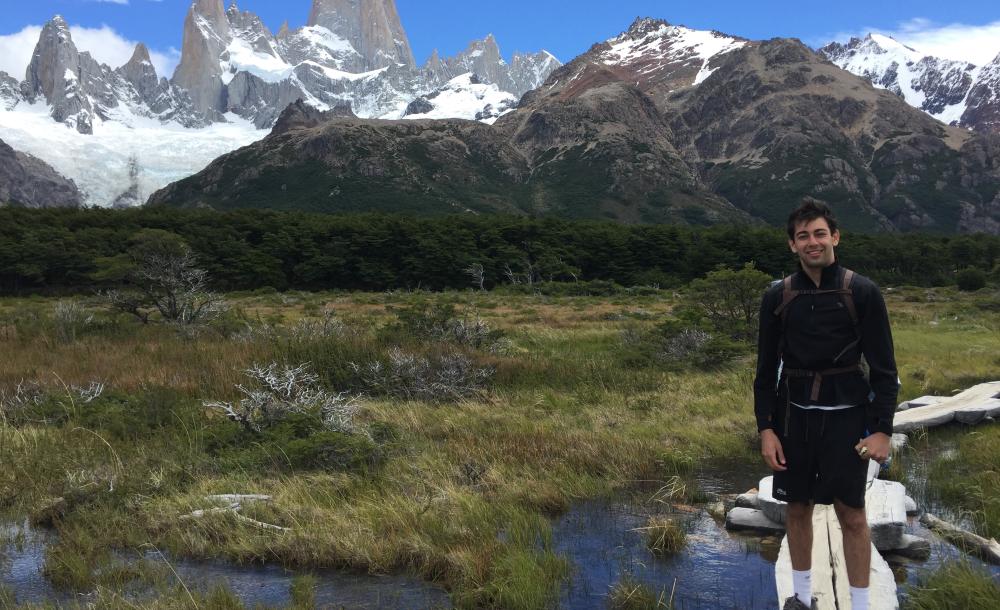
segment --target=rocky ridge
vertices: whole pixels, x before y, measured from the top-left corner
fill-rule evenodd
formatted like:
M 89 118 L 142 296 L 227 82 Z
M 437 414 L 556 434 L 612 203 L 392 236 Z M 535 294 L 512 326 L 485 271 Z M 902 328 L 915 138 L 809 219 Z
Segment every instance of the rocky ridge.
M 980 67 L 969 62 L 951 60 L 927 55 L 903 44 L 890 37 L 878 34 L 870 34 L 863 38 L 853 38 L 847 43 L 829 43 L 818 52 L 838 66 L 864 78 L 876 86 L 891 91 L 913 106 L 919 108 L 946 124 L 963 127 L 985 133 L 1000 133 L 1000 54 L 989 64 Z
M 59 175 L 54 169 L 42 161 L 30 155 L 16 151 L 0 139 L 0 205 L 17 205 L 31 208 L 52 207 L 78 207 L 82 205 L 82 197 L 75 184 Z
M 891 93 L 834 65 L 796 40 L 747 41 L 715 32 L 701 32 L 651 19 L 640 19 L 620 36 L 600 44 L 552 73 L 543 85 L 525 95 L 516 109 L 498 118 L 493 127 L 454 121 L 414 121 L 412 125 L 338 117 L 276 134 L 216 161 L 203 172 L 152 195 L 150 204 L 216 207 L 278 207 L 336 211 L 356 209 L 417 209 L 424 213 L 497 210 L 580 218 L 609 218 L 625 222 L 681 222 L 703 224 L 726 221 L 782 223 L 789 206 L 807 196 L 833 203 L 849 230 L 1000 232 L 1000 139 L 944 125 Z

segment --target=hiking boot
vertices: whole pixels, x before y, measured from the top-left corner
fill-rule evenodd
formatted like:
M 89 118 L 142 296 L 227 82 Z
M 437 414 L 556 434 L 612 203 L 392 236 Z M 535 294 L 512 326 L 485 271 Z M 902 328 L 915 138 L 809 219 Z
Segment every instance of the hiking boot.
M 818 610 L 817 599 L 816 597 L 812 597 L 811 601 L 811 605 L 807 607 L 799 598 L 794 595 L 785 600 L 782 610 Z

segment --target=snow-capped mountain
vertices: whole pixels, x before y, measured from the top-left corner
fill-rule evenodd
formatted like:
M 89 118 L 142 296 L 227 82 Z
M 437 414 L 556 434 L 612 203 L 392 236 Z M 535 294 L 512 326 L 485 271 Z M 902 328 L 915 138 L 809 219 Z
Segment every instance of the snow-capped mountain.
M 548 52 L 515 56 L 510 64 L 504 61 L 492 35 L 455 57 L 442 59 L 435 53 L 423 67 L 416 65 L 393 0 L 314 0 L 307 25 L 292 31 L 285 24 L 275 36 L 254 13 L 240 10 L 234 2 L 226 10 L 221 0 L 195 0 L 185 17 L 181 60 L 171 79 L 158 77 L 144 45 L 138 45 L 131 60 L 117 69 L 97 62 L 89 53 L 77 50 L 64 18 L 57 16 L 44 26 L 23 82 L 0 72 L 0 136 L 14 147 L 43 159 L 79 185 L 88 204 L 105 205 L 139 200 L 168 182 L 196 172 L 216 156 L 263 137 L 285 107 L 299 99 L 323 112 L 348 105 L 359 118 L 401 119 L 413 101 L 439 99 L 432 116 L 491 121 L 513 105 L 524 92 L 539 86 L 560 63 Z
M 988 66 L 977 66 L 970 62 L 950 60 L 927 55 L 888 36 L 870 33 L 864 38 L 853 38 L 846 44 L 833 42 L 818 51 L 836 65 L 868 80 L 875 86 L 889 90 L 901 97 L 909 103 L 945 123 L 985 132 L 1000 131 L 1000 83 L 996 77 L 1000 70 L 1000 55 Z
M 476 120 L 491 124 L 498 118 L 516 107 L 518 100 L 513 94 L 501 90 L 497 84 L 483 84 L 474 73 L 466 73 L 453 79 L 437 90 L 410 103 L 403 118 L 408 119 L 440 119 L 467 116 L 471 114 Z

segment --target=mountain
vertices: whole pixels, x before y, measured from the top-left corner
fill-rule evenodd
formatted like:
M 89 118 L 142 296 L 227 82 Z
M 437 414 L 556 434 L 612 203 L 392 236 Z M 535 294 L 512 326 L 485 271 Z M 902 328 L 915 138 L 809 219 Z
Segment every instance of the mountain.
M 333 211 L 360 209 L 409 210 L 427 213 L 460 210 L 556 214 L 576 218 L 610 218 L 625 222 L 685 222 L 693 224 L 734 221 L 782 224 L 789 208 L 806 196 L 833 203 L 848 230 L 913 230 L 1000 233 L 1000 138 L 948 127 L 889 92 L 830 63 L 796 39 L 750 41 L 716 32 L 698 31 L 652 19 L 639 19 L 622 35 L 599 44 L 556 71 L 491 126 L 454 120 L 391 122 L 324 116 L 299 105 L 288 114 L 308 116 L 248 147 L 217 159 L 204 171 L 152 195 L 150 204 L 220 208 L 271 207 Z
M 31 208 L 52 207 L 79 207 L 82 203 L 82 197 L 75 184 L 61 176 L 47 164 L 33 156 L 18 152 L 0 140 L 0 205 L 18 205 Z
M 987 66 L 977 66 L 969 62 L 949 60 L 924 54 L 887 36 L 876 34 L 870 34 L 864 38 L 852 38 L 847 44 L 831 43 L 818 51 L 825 57 L 838 66 L 864 78 L 877 87 L 886 89 L 900 96 L 911 105 L 921 109 L 944 123 L 964 127 L 985 133 L 1000 133 L 1000 54 Z
M 466 51 L 453 58 L 432 57 L 423 67 L 416 65 L 393 0 L 314 0 L 307 25 L 294 31 L 285 26 L 274 35 L 253 12 L 241 11 L 234 2 L 226 9 L 221 0 L 195 0 L 185 16 L 181 59 L 170 80 L 157 75 L 145 46 L 138 44 L 129 63 L 113 69 L 77 49 L 66 21 L 58 15 L 44 26 L 22 83 L 0 72 L 0 136 L 18 149 L 43 159 L 80 185 L 87 203 L 105 206 L 144 199 L 150 191 L 202 169 L 212 158 L 263 137 L 286 106 L 300 99 L 322 111 L 349 105 L 359 117 L 401 119 L 415 100 L 439 100 L 433 115 L 492 121 L 526 91 L 539 86 L 560 63 L 548 53 L 516 54 L 510 64 L 504 61 L 493 37 L 473 42 Z M 38 120 L 43 112 L 52 118 L 48 123 Z

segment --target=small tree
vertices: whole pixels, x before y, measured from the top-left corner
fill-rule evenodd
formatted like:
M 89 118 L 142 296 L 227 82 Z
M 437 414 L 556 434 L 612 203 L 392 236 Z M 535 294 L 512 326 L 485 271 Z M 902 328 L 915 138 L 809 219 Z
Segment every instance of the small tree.
M 465 273 L 471 277 L 474 285 L 481 291 L 485 291 L 485 269 L 483 265 L 479 263 L 474 263 L 465 269 Z
M 772 280 L 768 275 L 755 269 L 753 263 L 747 263 L 742 269 L 736 270 L 724 268 L 708 273 L 706 277 L 692 281 L 685 292 L 683 308 L 705 319 L 716 331 L 724 333 L 737 340 L 751 340 L 756 334 L 761 297 Z
M 196 257 L 187 244 L 177 235 L 162 230 L 144 230 L 135 236 L 126 260 L 114 259 L 108 267 L 108 275 L 116 275 L 127 281 L 128 287 L 104 293 L 104 298 L 113 309 L 136 316 L 142 323 L 148 323 L 152 314 L 157 311 L 164 321 L 188 325 L 205 322 L 216 316 L 226 308 L 221 296 L 208 290 L 208 273 L 196 266 Z

